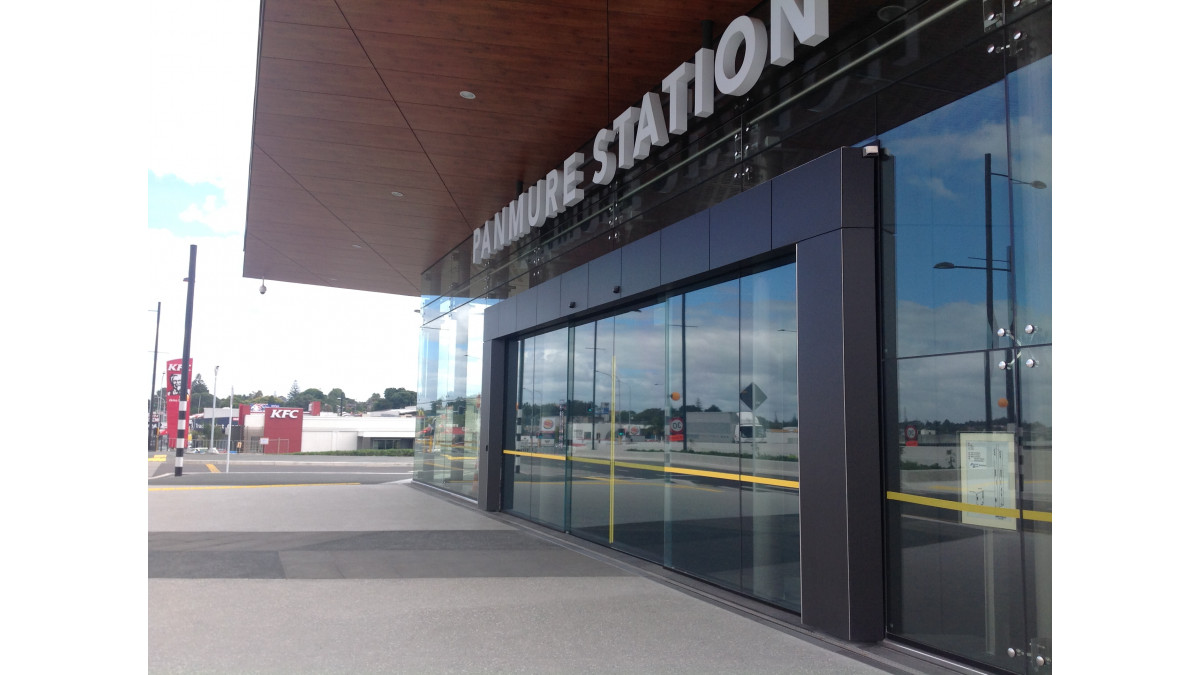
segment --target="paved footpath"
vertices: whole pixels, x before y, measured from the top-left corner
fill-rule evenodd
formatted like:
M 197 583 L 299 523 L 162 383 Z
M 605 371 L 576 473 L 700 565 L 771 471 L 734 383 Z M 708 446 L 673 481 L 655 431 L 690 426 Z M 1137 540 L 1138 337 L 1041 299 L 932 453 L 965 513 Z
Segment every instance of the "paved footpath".
M 870 648 L 830 644 L 748 612 L 732 610 L 708 594 L 667 582 L 646 563 L 598 550 L 503 515 L 483 513 L 465 501 L 404 482 L 370 485 L 319 485 L 219 490 L 168 490 L 169 480 L 149 480 L 149 673 L 790 673 L 846 674 L 934 672 L 915 660 L 879 659 Z

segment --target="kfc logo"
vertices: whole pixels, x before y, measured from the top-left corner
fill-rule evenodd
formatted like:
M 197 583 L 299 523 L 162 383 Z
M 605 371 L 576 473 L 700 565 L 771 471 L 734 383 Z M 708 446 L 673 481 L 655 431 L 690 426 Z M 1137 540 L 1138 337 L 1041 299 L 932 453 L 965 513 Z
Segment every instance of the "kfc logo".
M 272 409 L 270 412 L 270 419 L 298 419 L 301 410 L 294 409 Z

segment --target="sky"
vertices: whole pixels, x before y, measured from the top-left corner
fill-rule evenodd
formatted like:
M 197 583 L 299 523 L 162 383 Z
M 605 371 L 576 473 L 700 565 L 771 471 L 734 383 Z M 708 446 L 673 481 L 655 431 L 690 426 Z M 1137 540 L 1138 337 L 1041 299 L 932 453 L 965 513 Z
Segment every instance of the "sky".
M 223 0 L 199 3 L 155 3 L 152 7 L 151 113 L 147 159 L 147 225 L 144 233 L 145 259 L 152 261 L 155 273 L 140 295 L 147 310 L 143 318 L 147 377 L 152 368 L 157 302 L 162 302 L 158 367 L 160 379 L 166 359 L 182 357 L 190 244 L 197 245 L 197 267 L 190 350 L 196 372 L 219 397 L 253 392 L 286 396 L 294 381 L 301 390 L 342 388 L 349 398 L 362 400 L 391 386 L 416 390 L 417 335 L 420 325 L 416 298 L 266 280 L 267 293 L 258 293 L 263 280 L 241 277 L 257 48 L 258 2 Z

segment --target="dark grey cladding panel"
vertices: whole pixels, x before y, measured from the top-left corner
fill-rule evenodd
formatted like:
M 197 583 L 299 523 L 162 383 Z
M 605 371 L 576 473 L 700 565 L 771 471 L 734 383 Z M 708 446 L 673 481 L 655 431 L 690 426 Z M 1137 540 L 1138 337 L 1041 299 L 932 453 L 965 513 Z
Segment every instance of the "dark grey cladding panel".
M 617 250 L 606 254 L 588 263 L 588 306 L 593 308 L 621 298 L 622 294 L 619 289 L 621 282 L 621 251 Z
M 535 287 L 538 292 L 536 318 L 536 324 L 542 324 L 553 321 L 562 316 L 560 304 L 560 297 L 561 277 L 554 277 Z
M 560 282 L 559 300 L 560 304 L 560 316 L 567 316 L 588 308 L 588 265 L 582 265 L 559 276 Z M 574 303 L 574 308 L 570 305 Z
M 655 232 L 625 246 L 621 250 L 621 295 L 626 296 L 655 288 L 660 285 L 660 232 Z
M 661 283 L 666 284 L 705 272 L 709 269 L 709 235 L 710 209 L 698 213 L 661 230 L 660 258 L 661 264 Z
M 499 326 L 500 324 L 499 316 L 500 314 L 499 303 L 485 307 L 484 313 L 484 326 L 483 341 L 492 340 L 500 336 Z
M 868 228 L 874 230 L 875 226 L 875 166 L 878 159 L 863 157 L 861 148 L 842 148 L 842 183 L 841 188 L 842 228 Z
M 841 208 L 841 164 L 843 160 L 843 150 L 836 150 L 773 179 L 772 208 L 772 248 L 796 243 L 825 232 L 829 232 L 843 226 Z M 872 160 L 863 159 L 863 163 L 869 164 Z
M 515 297 L 504 300 L 493 306 L 497 313 L 498 317 L 496 337 L 502 337 L 510 334 L 516 331 L 517 304 Z
M 541 286 L 536 286 L 520 293 L 513 298 L 517 302 L 516 317 L 516 330 L 520 331 L 534 326 L 537 322 L 537 313 L 538 297 Z
M 772 214 L 772 182 L 767 182 L 737 195 L 711 208 L 710 237 L 710 268 L 716 268 L 772 250 L 771 222 Z

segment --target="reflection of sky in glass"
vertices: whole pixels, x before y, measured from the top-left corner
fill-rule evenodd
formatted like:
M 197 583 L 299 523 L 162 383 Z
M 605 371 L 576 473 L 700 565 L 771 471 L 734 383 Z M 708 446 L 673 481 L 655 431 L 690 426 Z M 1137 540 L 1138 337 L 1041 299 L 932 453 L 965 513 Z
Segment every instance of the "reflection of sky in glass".
M 425 405 L 435 400 L 480 395 L 482 387 L 482 358 L 483 312 L 494 300 L 481 299 L 464 305 L 429 322 L 422 327 L 419 338 L 418 403 Z
M 796 360 L 796 321 L 795 266 L 788 265 L 741 279 L 742 318 L 741 337 L 741 388 L 754 384 L 761 389 L 766 398 L 754 412 L 768 421 L 788 422 L 797 413 Z
M 1026 322 L 1040 326 L 1038 334 L 1025 342 L 1049 341 L 1051 250 L 1051 171 L 1050 58 L 1043 59 L 1010 75 L 1007 84 L 1002 81 L 882 135 L 882 140 L 894 162 L 895 320 L 896 356 L 932 355 L 1011 346 L 1010 342 L 993 337 L 987 321 L 987 269 L 936 269 L 937 263 L 986 268 L 986 185 L 991 187 L 993 293 L 990 299 L 998 327 L 1022 328 Z M 983 420 L 982 356 L 960 361 L 950 357 L 899 365 L 898 392 L 913 419 Z M 1016 289 L 1016 319 L 1010 323 L 1010 287 Z M 991 153 L 991 176 L 985 171 L 985 155 Z M 993 372 L 993 382 L 1002 382 L 1003 372 Z M 1006 155 L 1011 144 L 1013 161 Z M 1035 189 L 1034 180 L 1046 185 Z

